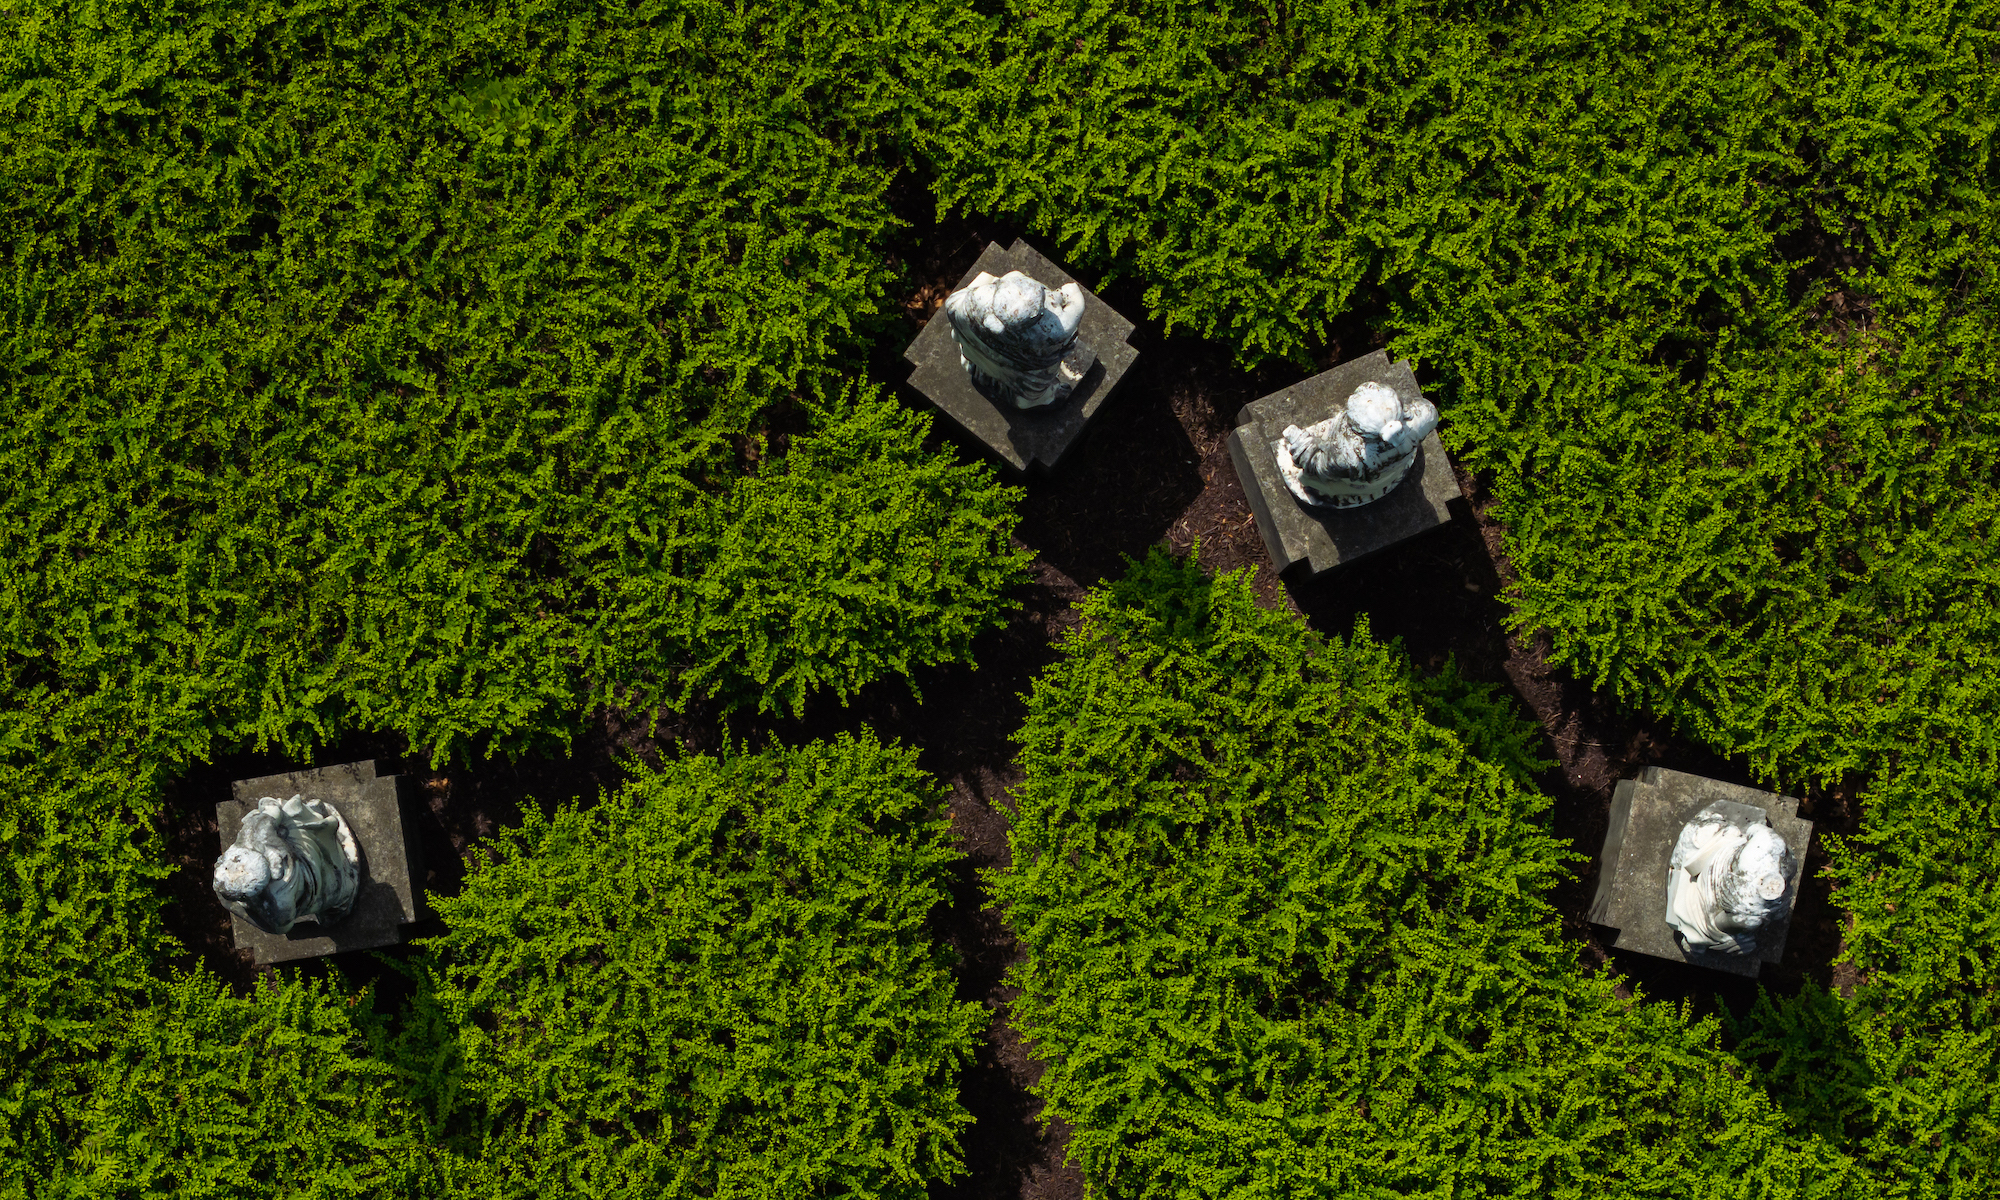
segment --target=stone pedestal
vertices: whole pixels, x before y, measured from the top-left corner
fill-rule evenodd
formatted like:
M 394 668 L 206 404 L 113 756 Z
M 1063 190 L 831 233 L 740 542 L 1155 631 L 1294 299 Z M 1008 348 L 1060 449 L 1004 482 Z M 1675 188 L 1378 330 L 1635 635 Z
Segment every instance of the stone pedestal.
M 1723 802 L 1725 814 L 1752 818 L 1761 813 L 1790 850 L 1793 868 L 1785 884 L 1795 906 L 1813 823 L 1798 817 L 1796 799 L 1649 765 L 1633 780 L 1619 781 L 1614 792 L 1607 835 L 1599 862 L 1598 886 L 1588 917 L 1593 923 L 1619 930 L 1614 947 L 1754 978 L 1764 962 L 1780 962 L 1793 909 L 1786 918 L 1757 932 L 1758 954 L 1743 956 L 1705 950 L 1683 951 L 1666 919 L 1666 892 L 1670 860 L 1683 826 L 1712 802 Z
M 1307 505 L 1291 493 L 1280 475 L 1275 449 L 1287 425 L 1310 426 L 1335 414 L 1357 387 L 1368 382 L 1386 383 L 1407 398 L 1422 396 L 1407 362 L 1392 362 L 1381 349 L 1246 405 L 1237 416 L 1238 427 L 1228 438 L 1232 459 L 1274 567 L 1282 574 L 1299 567 L 1302 579 L 1311 579 L 1449 522 L 1447 503 L 1461 494 L 1436 432 L 1426 437 L 1402 482 L 1387 496 L 1356 508 L 1336 509 Z
M 426 916 L 417 882 L 422 876 L 420 854 L 406 816 L 399 776 L 378 777 L 372 760 L 233 782 L 231 799 L 217 804 L 217 819 L 223 848 L 234 842 L 244 813 L 255 809 L 258 797 L 271 796 L 283 800 L 295 794 L 327 801 L 342 815 L 352 832 L 360 853 L 360 884 L 353 908 L 347 918 L 329 928 L 301 920 L 288 935 L 271 935 L 232 915 L 235 945 L 250 951 L 259 965 L 401 944 L 401 927 Z
M 1091 362 L 1084 377 L 1067 399 L 1044 407 L 1024 410 L 990 401 L 973 384 L 961 361 L 942 305 L 903 356 L 915 365 L 908 381 L 971 440 L 982 445 L 1016 471 L 1049 470 L 1080 440 L 1083 431 L 1137 359 L 1137 351 L 1126 342 L 1134 326 L 1086 288 L 1084 310 L 1075 345 L 1088 354 L 1072 354 L 1078 363 Z M 998 277 L 1016 269 L 1054 290 L 1076 280 L 1018 238 L 1009 249 L 990 242 L 974 265 L 955 285 L 962 290 L 982 271 Z

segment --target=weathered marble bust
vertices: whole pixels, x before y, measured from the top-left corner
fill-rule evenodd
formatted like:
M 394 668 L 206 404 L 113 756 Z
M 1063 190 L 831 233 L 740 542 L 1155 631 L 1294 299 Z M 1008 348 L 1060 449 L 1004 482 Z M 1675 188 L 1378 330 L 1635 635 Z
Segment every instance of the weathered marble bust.
M 1337 508 L 1361 506 L 1387 495 L 1407 475 L 1422 441 L 1436 428 L 1438 416 L 1435 406 L 1421 396 L 1408 403 L 1389 385 L 1371 381 L 1358 387 L 1332 416 L 1309 427 L 1287 426 L 1276 448 L 1279 470 L 1290 491 L 1304 503 Z
M 1787 886 L 1794 860 L 1783 838 L 1760 818 L 1754 823 L 1734 822 L 1711 807 L 1702 811 L 1684 826 L 1670 860 L 1667 888 L 1667 920 L 1687 947 L 1743 955 L 1757 953 L 1757 931 L 1785 918 L 1793 901 Z
M 1023 409 L 1053 404 L 1069 396 L 1083 376 L 1063 363 L 1074 344 L 1084 308 L 1083 292 L 1074 282 L 1052 290 L 1017 270 L 998 278 L 982 271 L 970 284 L 947 297 L 944 306 L 961 361 L 979 390 L 997 403 L 1009 403 Z
M 347 823 L 328 802 L 294 796 L 282 802 L 272 797 L 259 798 L 256 810 L 245 813 L 235 840 L 215 862 L 212 890 L 229 911 L 269 934 L 287 934 L 298 920 L 311 920 L 326 927 L 348 916 L 359 887 L 359 851 Z

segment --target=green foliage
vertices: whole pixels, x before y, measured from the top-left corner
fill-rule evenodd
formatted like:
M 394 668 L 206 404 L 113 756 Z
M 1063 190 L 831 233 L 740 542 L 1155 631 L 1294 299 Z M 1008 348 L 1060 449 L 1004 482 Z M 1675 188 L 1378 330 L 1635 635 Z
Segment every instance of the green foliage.
M 1864 986 L 1849 1000 L 1809 982 L 1799 994 L 1775 998 L 1764 991 L 1744 1021 L 1729 1021 L 1737 1055 L 1782 1108 L 1793 1131 L 1841 1146 L 1867 1169 L 1872 1196 L 1973 1199 L 1993 1194 L 1995 1163 L 2000 1161 L 2000 1110 L 1996 1110 L 1996 1041 L 1992 1027 L 1912 1019 L 1904 1012 L 1882 1009 L 1880 992 Z
M 1871 790 L 1867 818 L 1857 838 L 1827 838 L 1835 900 L 1850 914 L 1845 956 L 1863 975 L 1836 1035 L 1783 1041 L 1766 1032 L 1750 1049 L 1768 1054 L 1762 1043 L 1782 1044 L 1778 1071 L 1788 1053 L 1797 1064 L 1791 1088 L 1827 1109 L 1825 1120 L 1865 1102 L 1872 1118 L 1862 1149 L 1883 1180 L 1929 1181 L 1931 1191 L 1906 1194 L 1970 1197 L 1993 1194 L 2000 1157 L 2000 728 L 1977 712 L 1941 715 L 1928 750 Z M 1802 1022 L 1782 1005 L 1769 1023 L 1789 1033 Z M 1854 1080 L 1850 1086 L 1828 1088 L 1833 1078 Z
M 847 489 L 899 481 L 868 532 L 867 555 L 922 554 L 944 578 L 887 586 L 826 567 L 852 546 L 847 529 L 788 521 L 783 543 L 731 523 L 732 502 L 779 503 L 785 484 L 744 484 L 746 440 L 798 402 L 848 388 L 890 274 L 874 244 L 894 223 L 882 196 L 893 171 L 876 150 L 911 121 L 893 115 L 935 37 L 921 16 L 638 0 L 628 5 L 244 5 L 40 7 L 0 11 L 0 207 L 7 300 L 0 336 L 0 528 L 0 655 L 13 696 L 45 686 L 82 720 L 137 729 L 163 756 L 199 757 L 216 741 L 302 749 L 356 728 L 394 729 L 438 750 L 509 748 L 568 736 L 582 710 L 616 696 L 641 708 L 687 691 L 687 667 L 737 701 L 768 676 L 789 705 L 824 683 L 850 689 L 884 672 L 960 656 L 1010 580 L 1003 497 L 984 468 L 953 470 L 915 453 L 914 439 L 823 430 L 851 452 L 835 512 L 855 504 Z M 741 555 L 778 549 L 819 573 L 794 577 L 767 563 L 759 583 L 838 605 L 787 645 L 757 621 L 714 612 L 720 588 L 749 581 Z M 975 520 L 940 521 L 943 504 L 967 506 Z
M 922 145 L 938 172 L 938 204 L 1015 214 L 1103 274 L 1136 276 L 1156 316 L 1230 343 L 1246 361 L 1280 354 L 1305 363 L 1343 312 L 1363 307 L 1392 352 L 1415 360 L 1446 411 L 1444 434 L 1459 462 L 1485 473 L 1515 572 L 1513 623 L 1551 636 L 1552 659 L 1777 781 L 1870 777 L 1862 835 L 1836 854 L 1837 900 L 1854 918 L 1848 949 L 1869 983 L 1837 1012 L 1805 997 L 1774 1001 L 1739 1033 L 1748 1046 L 1792 1045 L 1806 1028 L 1842 1031 L 1820 1067 L 1767 1077 L 1806 1130 L 1847 1130 L 1885 1195 L 1991 1195 L 2000 1069 L 1986 1032 L 2000 945 L 1990 918 L 2000 867 L 1988 853 L 2000 716 L 2000 350 L 2000 173 L 2000 5 L 1567 0 L 1481 6 L 1418 0 L 1170 7 L 1133 0 L 1009 0 L 970 77 L 941 93 L 937 136 Z M 1814 1092 L 1816 1070 L 1851 1087 Z
M 529 817 L 494 842 L 495 861 L 474 871 L 462 895 L 436 901 L 451 931 L 433 941 L 425 991 L 401 1054 L 435 1128 L 460 1155 L 461 1188 L 480 1195 L 797 1196 L 913 1197 L 959 1169 L 956 1131 L 971 1119 L 957 1103 L 956 1071 L 968 1058 L 984 1013 L 954 1000 L 948 967 L 923 926 L 959 856 L 948 845 L 940 787 L 915 766 L 915 753 L 865 736 L 797 749 L 684 760 L 639 776 L 594 809 Z
M 1856 1180 L 1838 1145 L 1789 1135 L 1762 1090 L 1741 1081 L 1710 1020 L 1693 1025 L 1662 1006 L 1619 1002 L 1610 979 L 1582 975 L 1543 894 L 1578 859 L 1545 829 L 1546 799 L 1431 718 L 1463 684 L 1419 685 L 1397 649 L 1373 642 L 1364 621 L 1347 642 L 1323 640 L 1294 618 L 1258 608 L 1243 572 L 1213 579 L 1159 551 L 1085 601 L 1083 625 L 1034 688 L 1021 740 L 1024 777 L 1010 835 L 1014 867 L 991 882 L 1028 951 L 1013 1017 L 1050 1063 L 1036 1090 L 1076 1131 L 1071 1145 L 1097 1195 L 1835 1196 Z M 1495 748 L 1525 745 L 1523 722 L 1482 694 L 1460 720 Z
M 302 1197 L 429 1195 L 433 1171 L 414 1108 L 400 1097 L 392 1068 L 368 1052 L 367 995 L 347 996 L 337 986 L 292 978 L 263 986 L 252 999 L 240 999 L 207 973 L 181 974 L 165 987 L 161 1004 L 131 1013 L 94 1067 L 93 1097 L 52 1194 L 98 1197 L 236 1197 L 271 1190 Z
M 0 840 L 10 866 L 0 882 L 0 1190 L 227 1191 L 295 1159 L 321 1191 L 417 1189 L 398 1088 L 450 1146 L 426 1192 L 652 1187 L 784 1189 L 782 1174 L 900 1193 L 948 1172 L 957 1113 L 938 1081 L 964 1041 L 907 920 L 933 883 L 868 889 L 888 972 L 852 996 L 924 996 L 908 1017 L 942 1031 L 866 1095 L 810 1108 L 752 1071 L 700 1077 L 674 1059 L 644 1032 L 658 982 L 606 978 L 593 949 L 507 975 L 499 924 L 407 1013 L 388 1069 L 349 1049 L 331 992 L 226 1002 L 197 980 L 163 981 L 154 796 L 174 762 L 265 742 L 302 754 L 353 728 L 396 729 L 442 756 L 562 740 L 592 703 L 719 702 L 778 711 L 966 654 L 1020 575 L 1007 488 L 921 448 L 923 426 L 860 377 L 864 351 L 888 331 L 890 181 L 913 158 L 936 176 L 938 204 L 1018 216 L 1101 274 L 1136 276 L 1154 314 L 1258 357 L 1311 358 L 1341 315 L 1363 304 L 1444 405 L 1454 454 L 1488 476 L 1517 574 L 1516 624 L 1551 634 L 1554 659 L 1776 779 L 1871 777 L 1861 835 L 1828 847 L 1860 990 L 1764 999 L 1718 1054 L 1712 1031 L 1576 980 L 1539 897 L 1565 861 L 1537 823 L 1535 740 L 1490 688 L 1420 675 L 1365 637 L 1325 644 L 1160 560 L 1093 601 L 1092 626 L 1038 688 L 1013 911 L 1035 920 L 1024 1007 L 1058 1057 L 1045 1085 L 1103 1190 L 1730 1195 L 1988 1196 L 1995 1193 L 2000 752 L 2000 281 L 1998 5 L 1575 0 L 1185 5 L 1109 0 L 728 5 L 711 0 L 513 0 L 491 4 L 74 4 L 0 4 Z M 175 1020 L 264 1047 L 343 1097 L 334 1124 L 222 1148 L 266 1100 L 211 1050 L 173 1040 Z M 582 1017 L 535 1027 L 507 996 L 548 1004 L 566 986 L 621 1015 L 619 1077 L 590 1075 Z M 540 892 L 537 911 L 579 946 L 623 946 L 614 896 L 583 914 Z M 747 758 L 639 784 L 696 813 Z M 803 1073 L 843 1035 L 829 1023 L 782 1042 Z M 534 1045 L 569 1055 L 556 1092 L 532 1095 Z M 910 813 L 886 821 L 916 862 L 936 848 Z M 838 924 L 832 911 L 751 899 L 745 912 Z M 654 1116 L 590 1126 L 634 1086 Z M 600 818 L 569 813 L 532 830 L 556 843 Z
M 1489 471 L 1519 581 L 1515 620 L 1554 633 L 1555 658 L 1775 775 L 1831 777 L 1871 768 L 1963 679 L 1996 675 L 2000 574 L 1986 548 L 2000 540 L 2000 363 L 1993 136 L 2000 113 L 2000 5 L 1903 6 L 1853 0 L 1818 11 L 1753 3 L 1318 4 L 1167 8 L 1127 0 L 1012 3 L 976 77 L 939 100 L 949 116 L 926 149 L 938 165 L 940 204 L 1019 213 L 1090 265 L 1139 277 L 1158 316 L 1228 340 L 1247 358 L 1306 354 L 1352 302 L 1387 306 L 1380 333 L 1433 376 L 1460 461 Z M 1835 285 L 1873 309 L 1874 333 L 1841 350 L 1819 335 Z M 1814 288 L 1792 273 L 1811 237 L 1853 264 Z
M 154 773 L 115 762 L 60 762 L 28 767 L 0 764 L 0 955 L 0 1163 L 0 1193 L 15 1189 L 59 1161 L 76 1136 L 76 1113 L 94 1087 L 93 1065 L 119 1037 L 111 1028 L 126 1011 L 152 1003 L 158 991 L 154 964 L 177 947 L 159 922 L 163 900 L 154 883 L 168 874 L 148 813 L 158 791 Z
M 1008 549 L 1019 491 L 994 485 L 989 467 L 961 468 L 950 451 L 925 454 L 921 445 L 931 419 L 870 393 L 851 406 L 841 405 L 822 431 L 794 442 L 774 469 L 742 480 L 722 507 L 711 536 L 715 559 L 697 580 L 685 625 L 674 641 L 694 649 L 682 688 L 710 690 L 737 704 L 800 713 L 809 694 L 830 691 L 844 699 L 870 680 L 896 674 L 908 677 L 915 666 L 969 659 L 972 636 L 1003 624 L 997 599 L 1025 578 L 1031 552 Z
M 392 729 L 442 754 L 514 750 L 567 737 L 589 705 L 614 698 L 641 707 L 711 688 L 725 704 L 787 705 L 965 655 L 1022 571 L 1008 543 L 1015 492 L 920 446 L 927 426 L 859 377 L 891 273 L 877 246 L 895 223 L 883 198 L 931 60 L 967 16 L 870 3 L 845 8 L 563 1 L 501 5 L 0 5 L 0 260 L 5 269 L 0 371 L 0 753 L 0 816 L 10 869 L 0 887 L 2 1192 L 419 1194 L 565 1176 L 560 1138 L 632 1149 L 536 1108 L 532 1126 L 498 1128 L 451 1100 L 461 1030 L 432 997 L 405 1014 L 392 1057 L 370 1056 L 333 992 L 297 984 L 239 1003 L 200 975 L 164 982 L 152 808 L 162 773 L 219 747 L 272 744 L 302 755 L 353 729 Z M 825 779 L 815 799 L 882 844 L 791 847 L 843 863 L 803 925 L 824 972 L 790 1020 L 785 1069 L 862 1089 L 787 1107 L 747 1062 L 699 1145 L 617 1159 L 754 1173 L 756 1163 L 702 1158 L 714 1137 L 815 1131 L 763 1167 L 776 1182 L 835 1180 L 899 1195 L 952 1168 L 959 1113 L 949 1077 L 970 1032 L 919 929 L 943 854 L 907 754 L 864 748 L 711 774 L 781 790 L 784 771 Z M 735 881 L 766 942 L 788 929 L 783 855 L 745 843 Z M 459 1137 L 472 1125 L 520 1153 L 495 1165 L 410 1149 L 417 1114 Z M 836 913 L 865 875 L 870 903 Z M 726 1043 L 740 1008 L 707 1027 Z

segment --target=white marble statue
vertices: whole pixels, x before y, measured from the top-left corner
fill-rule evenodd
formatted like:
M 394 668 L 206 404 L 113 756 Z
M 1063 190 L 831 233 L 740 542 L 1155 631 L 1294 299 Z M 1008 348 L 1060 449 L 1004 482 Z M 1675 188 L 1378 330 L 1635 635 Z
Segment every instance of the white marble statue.
M 1075 282 L 1053 290 L 1017 270 L 998 278 L 982 271 L 969 285 L 947 296 L 944 306 L 962 363 L 981 392 L 997 403 L 1011 403 L 1022 410 L 1056 403 L 1069 395 L 1083 377 L 1063 362 L 1074 344 L 1084 309 L 1084 294 Z
M 285 935 L 301 919 L 329 927 L 348 916 L 359 885 L 359 851 L 348 824 L 329 802 L 295 796 L 282 802 L 272 797 L 259 798 L 256 809 L 245 813 L 235 840 L 216 861 L 211 888 L 227 909 L 267 933 Z
M 1407 474 L 1422 441 L 1437 427 L 1438 411 L 1426 398 L 1405 401 L 1393 387 L 1377 382 L 1361 384 L 1332 416 L 1309 427 L 1288 426 L 1274 448 L 1281 475 L 1292 493 L 1307 504 L 1343 508 L 1367 504 L 1388 494 Z
M 1670 860 L 1667 888 L 1667 920 L 1688 948 L 1744 955 L 1757 953 L 1756 932 L 1787 915 L 1791 902 L 1787 886 L 1794 860 L 1783 838 L 1766 822 L 1738 825 L 1712 809 L 1701 812 L 1684 826 Z

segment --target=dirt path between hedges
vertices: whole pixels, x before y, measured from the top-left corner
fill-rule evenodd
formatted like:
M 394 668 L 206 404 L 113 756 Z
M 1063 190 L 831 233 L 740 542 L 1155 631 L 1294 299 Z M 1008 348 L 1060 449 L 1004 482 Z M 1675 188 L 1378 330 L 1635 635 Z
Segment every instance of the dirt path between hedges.
M 1468 677 L 1504 684 L 1542 724 L 1555 767 L 1538 782 L 1553 799 L 1552 826 L 1581 852 L 1595 854 L 1602 842 L 1613 784 L 1649 763 L 1741 783 L 1754 783 L 1743 763 L 1720 758 L 1546 664 L 1546 643 L 1509 637 L 1501 596 L 1513 576 L 1481 482 L 1462 473 L 1452 523 L 1312 586 L 1289 587 L 1274 577 L 1224 443 L 1239 406 L 1308 374 L 1282 365 L 1244 373 L 1216 348 L 1141 320 L 1133 338 L 1140 360 L 1056 477 L 1029 480 L 1017 537 L 1039 557 L 1012 623 L 975 644 L 976 663 L 920 672 L 920 703 L 900 681 L 868 687 L 851 705 L 817 704 L 802 720 L 732 722 L 735 735 L 800 741 L 867 724 L 920 750 L 921 764 L 952 787 L 951 818 L 964 859 L 938 933 L 962 955 L 958 995 L 985 1004 L 994 1017 L 961 1093 L 976 1122 L 963 1137 L 969 1176 L 934 1197 L 1050 1199 L 1082 1196 L 1082 1176 L 1064 1161 L 1068 1127 L 1043 1123 L 1030 1089 L 1041 1069 L 1007 1017 L 1015 992 L 1003 978 L 1022 953 L 1001 915 L 985 908 L 979 873 L 1007 865 L 1006 813 L 1017 777 L 1010 736 L 1026 717 L 1021 695 L 1054 654 L 1053 638 L 1076 623 L 1075 605 L 1088 589 L 1158 542 L 1185 553 L 1198 541 L 1201 563 L 1217 570 L 1256 566 L 1259 600 L 1299 613 L 1325 634 L 1343 636 L 1365 612 L 1377 638 L 1399 637 L 1417 665 L 1434 670 L 1450 655 Z M 617 754 L 656 760 L 670 738 L 699 751 L 719 744 L 718 724 L 696 714 L 649 734 L 642 718 L 611 712 L 570 758 L 437 770 L 405 756 L 397 739 L 353 738 L 321 754 L 322 763 L 372 756 L 417 777 L 429 811 L 422 827 L 428 890 L 455 892 L 474 842 L 517 820 L 524 804 L 586 800 L 618 781 Z M 207 869 L 221 849 L 211 809 L 229 781 L 295 767 L 274 755 L 234 755 L 188 773 L 168 797 L 169 849 L 178 865 L 168 925 L 196 958 L 244 989 L 257 973 L 232 947 L 223 913 L 206 891 Z M 1605 948 L 1606 934 L 1583 919 L 1596 883 L 1595 865 L 1551 897 L 1587 966 L 1618 970 L 1649 999 L 1692 1000 L 1696 1013 L 1748 1010 L 1751 982 Z M 928 220 L 927 198 L 904 209 L 912 226 L 901 243 L 914 284 L 904 310 L 910 338 L 989 240 L 1009 244 L 1021 230 L 993 222 Z M 1826 986 L 1852 986 L 1851 968 L 1832 968 L 1840 943 L 1816 835 L 1784 963 L 1765 972 L 1766 987 L 1789 993 L 1811 978 Z M 1806 794 L 1800 810 L 1823 833 L 1854 833 L 1860 815 L 1850 787 Z M 1320 369 L 1377 348 L 1359 317 L 1336 329 Z M 353 977 L 378 979 L 385 1003 L 393 1003 L 396 980 L 363 954 L 329 960 Z M 1113 283 L 1104 300 L 1134 320 L 1145 313 L 1137 288 Z M 877 378 L 902 379 L 901 343 L 881 347 L 872 368 Z

